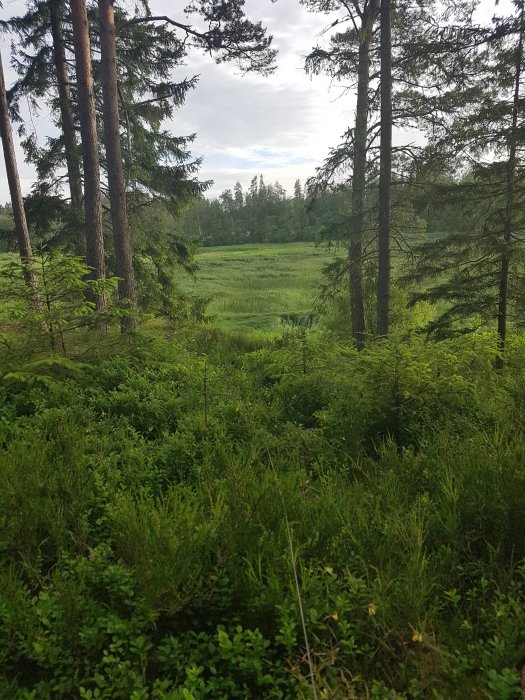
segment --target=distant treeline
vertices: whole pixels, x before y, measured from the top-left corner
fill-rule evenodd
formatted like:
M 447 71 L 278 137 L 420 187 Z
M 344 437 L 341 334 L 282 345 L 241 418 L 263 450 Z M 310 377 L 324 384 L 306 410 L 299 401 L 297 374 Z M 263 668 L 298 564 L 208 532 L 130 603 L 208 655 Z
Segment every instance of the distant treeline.
M 295 183 L 293 195 L 289 196 L 281 183 L 267 184 L 261 175 L 253 177 L 246 192 L 238 181 L 233 189 L 226 189 L 218 198 L 208 199 L 203 196 L 196 198 L 184 211 L 179 226 L 179 231 L 185 239 L 197 239 L 205 246 L 298 241 L 310 241 L 326 239 L 339 240 L 337 228 L 343 229 L 342 238 L 347 238 L 347 228 L 351 213 L 349 188 L 341 187 L 318 194 L 314 197 L 309 196 L 306 188 L 298 179 Z M 416 221 L 418 235 L 427 234 L 431 237 L 457 230 L 463 219 L 462 208 L 459 203 L 434 197 L 408 184 L 396 187 L 397 217 L 405 228 L 410 220 Z M 371 210 L 374 206 L 372 192 L 370 204 Z
M 248 191 L 244 192 L 241 185 L 238 181 L 233 190 L 227 189 L 216 199 L 197 198 L 186 210 L 181 221 L 182 232 L 185 237 L 198 238 L 204 246 L 249 243 L 300 241 L 314 241 L 318 236 L 321 223 L 329 202 L 316 203 L 314 207 L 308 209 L 303 187 L 298 179 L 295 184 L 293 196 L 288 196 L 286 191 L 278 182 L 266 185 L 262 176 L 252 178 Z
M 188 242 L 195 241 L 205 246 L 298 241 L 347 240 L 351 216 L 351 195 L 348 187 L 342 186 L 311 196 L 299 179 L 295 182 L 293 195 L 289 196 L 281 183 L 267 184 L 261 175 L 253 177 L 246 192 L 238 181 L 234 188 L 225 190 L 218 198 L 208 199 L 203 196 L 195 197 L 182 213 L 177 224 L 171 217 L 171 227 L 177 229 L 175 238 Z M 397 184 L 394 189 L 393 225 L 409 238 L 436 237 L 461 230 L 466 222 L 460 195 L 461 186 L 451 181 L 414 186 L 410 183 Z M 11 205 L 0 205 L 0 252 L 13 251 L 16 243 Z M 159 226 L 158 217 L 163 207 L 159 204 L 141 215 L 141 230 Z M 368 209 L 371 213 L 375 211 L 377 193 L 372 186 L 369 193 Z M 36 243 L 42 243 L 40 232 L 32 229 L 32 236 Z M 375 234 L 374 226 L 370 225 L 368 239 Z

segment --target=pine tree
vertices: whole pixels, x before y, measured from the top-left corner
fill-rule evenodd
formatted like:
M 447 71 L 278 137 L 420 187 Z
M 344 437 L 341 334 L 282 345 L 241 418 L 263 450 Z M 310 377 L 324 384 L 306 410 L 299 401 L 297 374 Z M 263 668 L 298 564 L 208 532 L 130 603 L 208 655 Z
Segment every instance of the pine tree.
M 133 251 L 129 227 L 121 144 L 118 93 L 116 35 L 113 0 L 98 0 L 100 27 L 101 62 L 101 78 L 103 94 L 103 105 L 106 163 L 116 266 L 116 274 L 119 278 L 119 297 L 121 302 L 133 309 L 137 306 L 137 300 L 133 262 Z M 129 330 L 133 325 L 133 317 L 123 316 L 123 330 Z
M 40 305 L 36 278 L 34 270 L 31 244 L 26 219 L 16 160 L 14 145 L 8 107 L 6 88 L 2 60 L 0 54 L 0 135 L 2 142 L 7 176 L 11 198 L 12 209 L 20 256 L 23 266 L 25 280 L 32 293 L 34 307 L 38 309 Z
M 498 319 L 497 323 L 499 354 L 497 366 L 502 369 L 507 335 L 509 280 L 513 243 L 515 211 L 517 205 L 515 191 L 516 182 L 518 175 L 518 149 L 519 145 L 518 124 L 522 100 L 521 91 L 521 79 L 524 54 L 525 11 L 523 0 L 519 0 L 517 4 L 519 12 L 518 20 L 517 45 L 513 53 L 513 78 L 514 82 L 511 108 L 510 113 L 510 126 L 507 139 L 508 157 L 506 165 L 505 190 L 505 202 L 503 232 L 503 243 L 501 253 L 498 298 Z
M 353 71 L 357 77 L 357 98 L 354 127 L 350 130 L 352 171 L 351 199 L 352 213 L 349 233 L 348 254 L 349 286 L 352 334 L 358 350 L 364 347 L 367 331 L 363 277 L 363 254 L 365 231 L 367 175 L 367 157 L 369 142 L 370 86 L 374 30 L 380 7 L 379 0 L 362 0 L 353 4 L 328 2 L 323 0 L 301 0 L 311 9 L 326 11 L 338 8 L 343 11 L 343 18 L 335 24 L 350 23 L 351 28 L 335 34 L 331 40 L 330 50 L 314 49 L 307 58 L 307 70 L 314 73 L 326 70 L 333 76 L 338 77 Z M 340 151 L 334 151 L 320 177 L 324 178 L 328 172 L 333 172 L 341 166 Z M 343 160 L 348 157 L 348 149 L 344 150 Z
M 196 78 L 175 82 L 170 77 L 174 67 L 183 60 L 186 49 L 183 43 L 172 31 L 161 25 L 127 24 L 129 17 L 119 9 L 117 16 L 119 34 L 117 40 L 121 128 L 126 146 L 123 150 L 126 182 L 134 190 L 148 191 L 153 198 L 162 197 L 167 203 L 199 193 L 205 185 L 194 178 L 199 161 L 191 162 L 186 147 L 193 137 L 174 137 L 161 128 L 163 121 L 172 117 L 175 109 L 182 104 L 187 92 L 195 86 Z M 63 178 L 60 171 L 73 149 L 66 144 L 64 109 L 67 102 L 63 97 L 65 80 L 52 57 L 67 48 L 66 63 L 71 63 L 72 27 L 67 7 L 58 0 L 52 0 L 54 12 L 50 12 L 51 0 L 47 2 L 34 2 L 23 17 L 16 17 L 3 24 L 4 28 L 15 32 L 19 39 L 15 60 L 20 77 L 12 92 L 11 110 L 15 113 L 22 98 L 30 100 L 34 109 L 38 111 L 44 104 L 50 108 L 56 125 L 65 132 L 57 137 L 48 138 L 46 147 L 39 146 L 34 133 L 27 134 L 24 145 L 28 159 L 36 165 L 39 181 L 34 190 L 41 196 L 59 194 Z M 93 73 L 96 82 L 101 75 L 98 21 L 91 10 L 89 22 Z M 52 18 L 58 13 L 63 43 L 55 39 L 61 34 L 53 30 Z M 99 90 L 96 105 L 98 119 L 102 122 L 102 101 Z M 75 120 L 74 129 L 78 128 L 78 106 L 71 103 L 70 110 Z M 76 85 L 72 76 L 68 74 L 70 90 L 76 95 Z M 70 175 L 72 169 L 67 162 L 68 174 L 73 189 L 76 177 Z M 100 156 L 101 167 L 105 172 L 105 155 L 102 149 Z M 74 221 L 72 233 L 78 228 Z
M 212 0 L 204 0 L 190 4 L 178 19 L 152 15 L 146 2 L 137 7 L 135 15 L 131 17 L 121 8 L 114 8 L 115 46 L 118 79 L 116 83 L 117 104 L 113 112 L 119 114 L 120 137 L 123 141 L 122 158 L 115 158 L 113 153 L 101 151 L 101 164 L 108 177 L 109 190 L 115 193 L 114 178 L 110 173 L 116 162 L 124 162 L 124 187 L 127 203 L 132 208 L 143 209 L 147 202 L 146 193 L 151 203 L 160 198 L 172 212 L 177 212 L 188 199 L 202 192 L 210 183 L 200 183 L 196 176 L 200 160 L 192 160 L 187 148 L 193 137 L 173 137 L 162 125 L 184 101 L 187 91 L 196 86 L 196 77 L 176 83 L 170 78 L 174 67 L 180 64 L 191 49 L 204 51 L 215 56 L 218 62 L 233 60 L 245 71 L 272 72 L 275 55 L 270 38 L 260 23 L 253 23 L 245 17 L 241 2 L 216 2 Z M 48 47 L 51 28 L 48 3 L 35 2 L 34 8 L 23 18 L 17 18 L 8 24 L 22 35 L 24 46 L 34 50 L 20 53 L 18 66 L 21 76 L 15 95 L 15 100 L 24 95 L 44 94 L 53 110 L 57 110 L 62 101 L 55 98 L 53 86 L 61 96 L 60 79 L 56 77 L 57 64 L 52 61 Z M 49 140 L 49 149 L 39 148 L 32 134 L 25 140 L 28 157 L 37 163 L 43 192 L 56 194 L 60 189 L 59 169 L 64 161 L 63 138 Z M 122 234 L 117 234 L 114 249 L 116 266 L 122 275 L 123 259 L 130 260 L 129 252 L 122 251 Z M 108 74 L 99 60 L 93 60 L 93 73 L 96 80 Z M 101 48 L 92 17 L 91 35 L 94 57 Z M 66 41 L 70 33 L 71 18 L 64 12 L 61 25 Z M 126 277 L 131 280 L 131 267 L 128 263 Z M 55 118 L 58 125 L 67 123 L 63 118 Z M 99 99 L 96 106 L 100 115 L 102 103 Z M 127 294 L 131 293 L 132 285 L 128 284 Z M 90 179 L 84 167 L 85 180 Z
M 48 7 L 52 38 L 53 55 L 55 71 L 57 82 L 59 107 L 60 111 L 60 124 L 63 135 L 65 157 L 67 168 L 71 202 L 72 209 L 77 212 L 81 209 L 83 202 L 82 183 L 80 165 L 80 155 L 75 132 L 75 120 L 72 102 L 68 67 L 67 63 L 64 34 L 62 24 L 63 9 L 61 0 L 48 0 L 47 7 Z
M 380 19 L 381 34 L 380 39 L 380 86 L 381 108 L 380 123 L 380 163 L 378 209 L 378 262 L 377 285 L 377 324 L 376 331 L 378 337 L 389 335 L 390 327 L 390 290 L 391 268 L 390 250 L 391 222 L 392 155 L 392 57 L 391 34 L 391 0 L 381 0 Z
M 70 0 L 73 30 L 73 37 L 75 52 L 75 63 L 77 82 L 78 106 L 82 143 L 82 153 L 84 176 L 84 210 L 85 220 L 84 227 L 86 246 L 86 262 L 92 270 L 93 279 L 105 279 L 105 263 L 100 186 L 100 175 L 98 141 L 95 102 L 91 64 L 91 53 L 86 5 L 84 0 Z M 107 304 L 104 295 L 97 295 L 95 301 L 98 309 L 103 310 Z
M 363 264 L 369 260 L 377 261 L 376 298 L 376 331 L 379 337 L 388 334 L 390 327 L 391 251 L 393 243 L 399 254 L 405 254 L 409 244 L 403 229 L 407 217 L 400 211 L 406 199 L 403 189 L 408 174 L 415 170 L 408 164 L 420 155 L 420 149 L 411 144 L 392 147 L 392 128 L 396 126 L 419 126 L 419 119 L 426 119 L 425 109 L 429 109 L 426 96 L 436 84 L 438 89 L 443 79 L 433 80 L 453 49 L 454 42 L 446 38 L 457 15 L 468 21 L 467 2 L 453 2 L 439 5 L 432 0 L 424 0 L 415 4 L 401 1 L 393 4 L 386 0 L 375 7 L 373 30 L 370 34 L 366 62 L 363 46 L 367 36 L 362 24 L 367 6 L 358 2 L 347 3 L 325 0 L 302 0 L 311 9 L 322 11 L 339 11 L 340 17 L 331 26 L 336 28 L 328 49 L 316 48 L 308 57 L 306 67 L 310 72 L 326 71 L 336 79 L 350 81 L 358 94 L 354 126 L 346 132 L 340 145 L 332 149 L 324 164 L 310 183 L 310 189 L 314 195 L 342 182 L 349 170 L 352 195 L 349 240 L 349 257 L 347 265 L 350 279 L 350 297 L 357 296 L 358 302 L 352 306 L 352 331 L 358 346 L 362 346 L 365 306 L 369 316 L 373 315 L 372 304 L 364 305 Z M 333 230 L 337 238 L 341 239 L 341 222 L 334 219 Z M 346 22 L 351 26 L 345 31 L 336 31 Z M 368 68 L 368 80 L 364 80 L 363 66 Z M 396 168 L 396 179 L 392 179 L 392 163 Z M 379 32 L 375 27 L 378 16 L 380 20 Z M 458 73 L 458 66 L 454 66 L 454 74 Z

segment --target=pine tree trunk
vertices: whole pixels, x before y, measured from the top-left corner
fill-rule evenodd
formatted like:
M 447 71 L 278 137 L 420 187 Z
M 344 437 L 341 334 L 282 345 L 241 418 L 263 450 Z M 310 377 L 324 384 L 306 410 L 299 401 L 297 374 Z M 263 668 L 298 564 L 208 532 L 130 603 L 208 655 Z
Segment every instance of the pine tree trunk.
M 71 205 L 74 210 L 81 210 L 83 202 L 79 150 L 76 138 L 68 72 L 65 50 L 65 46 L 60 11 L 60 0 L 48 0 L 53 42 L 53 55 L 58 87 L 60 112 L 64 143 L 66 163 L 71 197 Z
M 351 312 L 352 334 L 358 349 L 362 349 L 365 343 L 367 330 L 366 325 L 363 282 L 363 252 L 366 182 L 368 113 L 369 107 L 370 57 L 370 47 L 372 32 L 378 9 L 377 0 L 373 0 L 363 18 L 360 36 L 358 67 L 358 80 L 356 114 L 354 137 L 354 152 L 352 186 L 352 213 L 350 237 L 348 248 L 349 274 L 349 285 Z
M 381 0 L 380 20 L 381 24 L 381 118 L 379 197 L 378 238 L 377 318 L 377 333 L 379 337 L 388 335 L 390 328 L 390 286 L 391 270 L 390 247 L 391 218 L 392 140 L 392 63 L 391 40 L 391 0 Z
M 113 0 L 98 0 L 99 9 L 101 52 L 104 128 L 108 182 L 115 253 L 116 273 L 119 278 L 119 297 L 124 304 L 130 308 L 136 308 L 136 294 L 132 244 L 128 221 L 120 132 L 116 54 L 116 34 L 114 16 Z M 134 325 L 131 318 L 126 318 L 122 330 L 126 330 Z
M 504 364 L 504 355 L 507 333 L 507 322 L 508 292 L 513 224 L 514 206 L 514 182 L 516 174 L 517 125 L 520 106 L 520 89 L 522 60 L 523 60 L 524 6 L 522 1 L 520 16 L 520 32 L 516 58 L 514 82 L 514 92 L 512 112 L 512 122 L 509 146 L 509 156 L 507 164 L 506 197 L 505 216 L 503 234 L 503 250 L 501 255 L 497 328 L 499 353 L 495 363 L 497 369 L 502 369 Z
M 16 233 L 17 237 L 20 257 L 24 267 L 24 275 L 25 281 L 32 293 L 34 307 L 38 309 L 40 305 L 37 282 L 34 270 L 31 245 L 24 207 L 17 165 L 11 125 L 9 118 L 8 106 L 2 60 L 0 54 L 0 135 L 2 142 L 8 183 L 9 187 Z
M 85 0 L 70 0 L 72 20 L 76 70 L 79 114 L 82 140 L 82 152 L 84 175 L 84 196 L 86 255 L 86 262 L 93 269 L 92 274 L 93 279 L 105 279 L 105 266 L 100 184 L 100 173 L 96 114 L 92 75 L 88 21 Z M 95 300 L 98 310 L 104 309 L 106 305 L 105 297 L 99 295 Z

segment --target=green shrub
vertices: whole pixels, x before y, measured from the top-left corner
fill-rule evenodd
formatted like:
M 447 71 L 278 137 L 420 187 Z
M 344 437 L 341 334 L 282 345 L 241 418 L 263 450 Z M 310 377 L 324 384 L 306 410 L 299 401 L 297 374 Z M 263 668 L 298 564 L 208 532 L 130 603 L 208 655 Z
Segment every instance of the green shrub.
M 264 346 L 240 343 L 208 328 L 186 342 L 139 336 L 98 362 L 84 364 L 41 357 L 9 365 L 0 383 L 4 405 L 0 412 L 0 696 L 17 699 L 116 698 L 310 697 L 312 672 L 320 698 L 519 698 L 519 666 L 525 654 L 525 594 L 523 398 L 524 355 L 518 338 L 510 342 L 511 371 L 503 375 L 492 371 L 492 339 L 482 334 L 431 345 L 417 339 L 384 341 L 359 353 L 319 331 L 309 333 L 306 374 L 294 337 Z M 303 610 L 310 649 L 310 669 L 298 600 Z

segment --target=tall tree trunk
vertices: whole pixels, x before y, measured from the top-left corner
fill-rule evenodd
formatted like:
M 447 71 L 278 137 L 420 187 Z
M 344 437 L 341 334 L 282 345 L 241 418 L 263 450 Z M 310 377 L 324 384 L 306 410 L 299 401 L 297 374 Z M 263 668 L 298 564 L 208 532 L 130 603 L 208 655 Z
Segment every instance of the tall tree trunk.
M 72 208 L 79 211 L 82 207 L 83 201 L 79 150 L 76 138 L 68 72 L 62 24 L 60 13 L 61 0 L 48 0 L 53 44 L 53 55 L 58 87 L 61 124 L 63 135 L 67 170 L 69 183 Z
M 352 188 L 352 213 L 350 237 L 348 248 L 349 274 L 349 290 L 350 294 L 352 333 L 358 349 L 362 349 L 366 338 L 366 324 L 363 282 L 363 248 L 366 186 L 367 147 L 370 69 L 370 47 L 373 27 L 378 11 L 378 0 L 371 0 L 363 13 L 360 37 L 358 64 L 358 80 L 356 114 L 354 137 L 354 150 Z
M 105 275 L 105 265 L 100 186 L 100 172 L 96 115 L 92 73 L 88 21 L 85 0 L 70 0 L 72 20 L 76 70 L 79 114 L 82 140 L 82 151 L 84 174 L 84 196 L 86 255 L 86 262 L 93 269 L 92 274 L 93 279 L 103 279 Z M 105 296 L 96 296 L 95 302 L 99 310 L 105 309 L 106 303 Z
M 507 164 L 505 215 L 503 233 L 503 250 L 501 255 L 497 328 L 499 353 L 495 363 L 497 369 L 503 369 L 507 332 L 507 322 L 508 292 L 514 209 L 514 182 L 516 174 L 517 127 L 520 104 L 520 87 L 523 55 L 524 23 L 525 13 L 523 0 L 522 0 L 520 14 L 520 31 L 516 57 L 514 81 L 514 95 L 513 99 L 511 132 L 509 142 L 509 156 Z
M 108 181 L 115 254 L 116 273 L 119 278 L 119 297 L 122 303 L 131 308 L 136 308 L 136 294 L 132 244 L 128 221 L 120 132 L 116 53 L 116 34 L 114 16 L 113 0 L 99 0 L 101 54 L 104 128 Z M 132 316 L 124 319 L 123 331 L 133 326 Z
M 9 118 L 8 106 L 2 60 L 0 54 L 0 135 L 3 147 L 7 176 L 18 243 L 20 257 L 24 267 L 24 278 L 32 293 L 34 307 L 38 309 L 40 305 L 37 282 L 34 270 L 31 245 L 24 207 L 17 165 L 11 126 Z
M 380 20 L 381 26 L 381 80 L 380 84 L 381 98 L 381 118 L 379 196 L 378 237 L 378 252 L 377 305 L 377 333 L 379 337 L 388 335 L 390 328 L 390 286 L 391 270 L 390 249 L 391 215 L 392 145 L 392 59 L 391 36 L 391 0 L 381 0 Z

